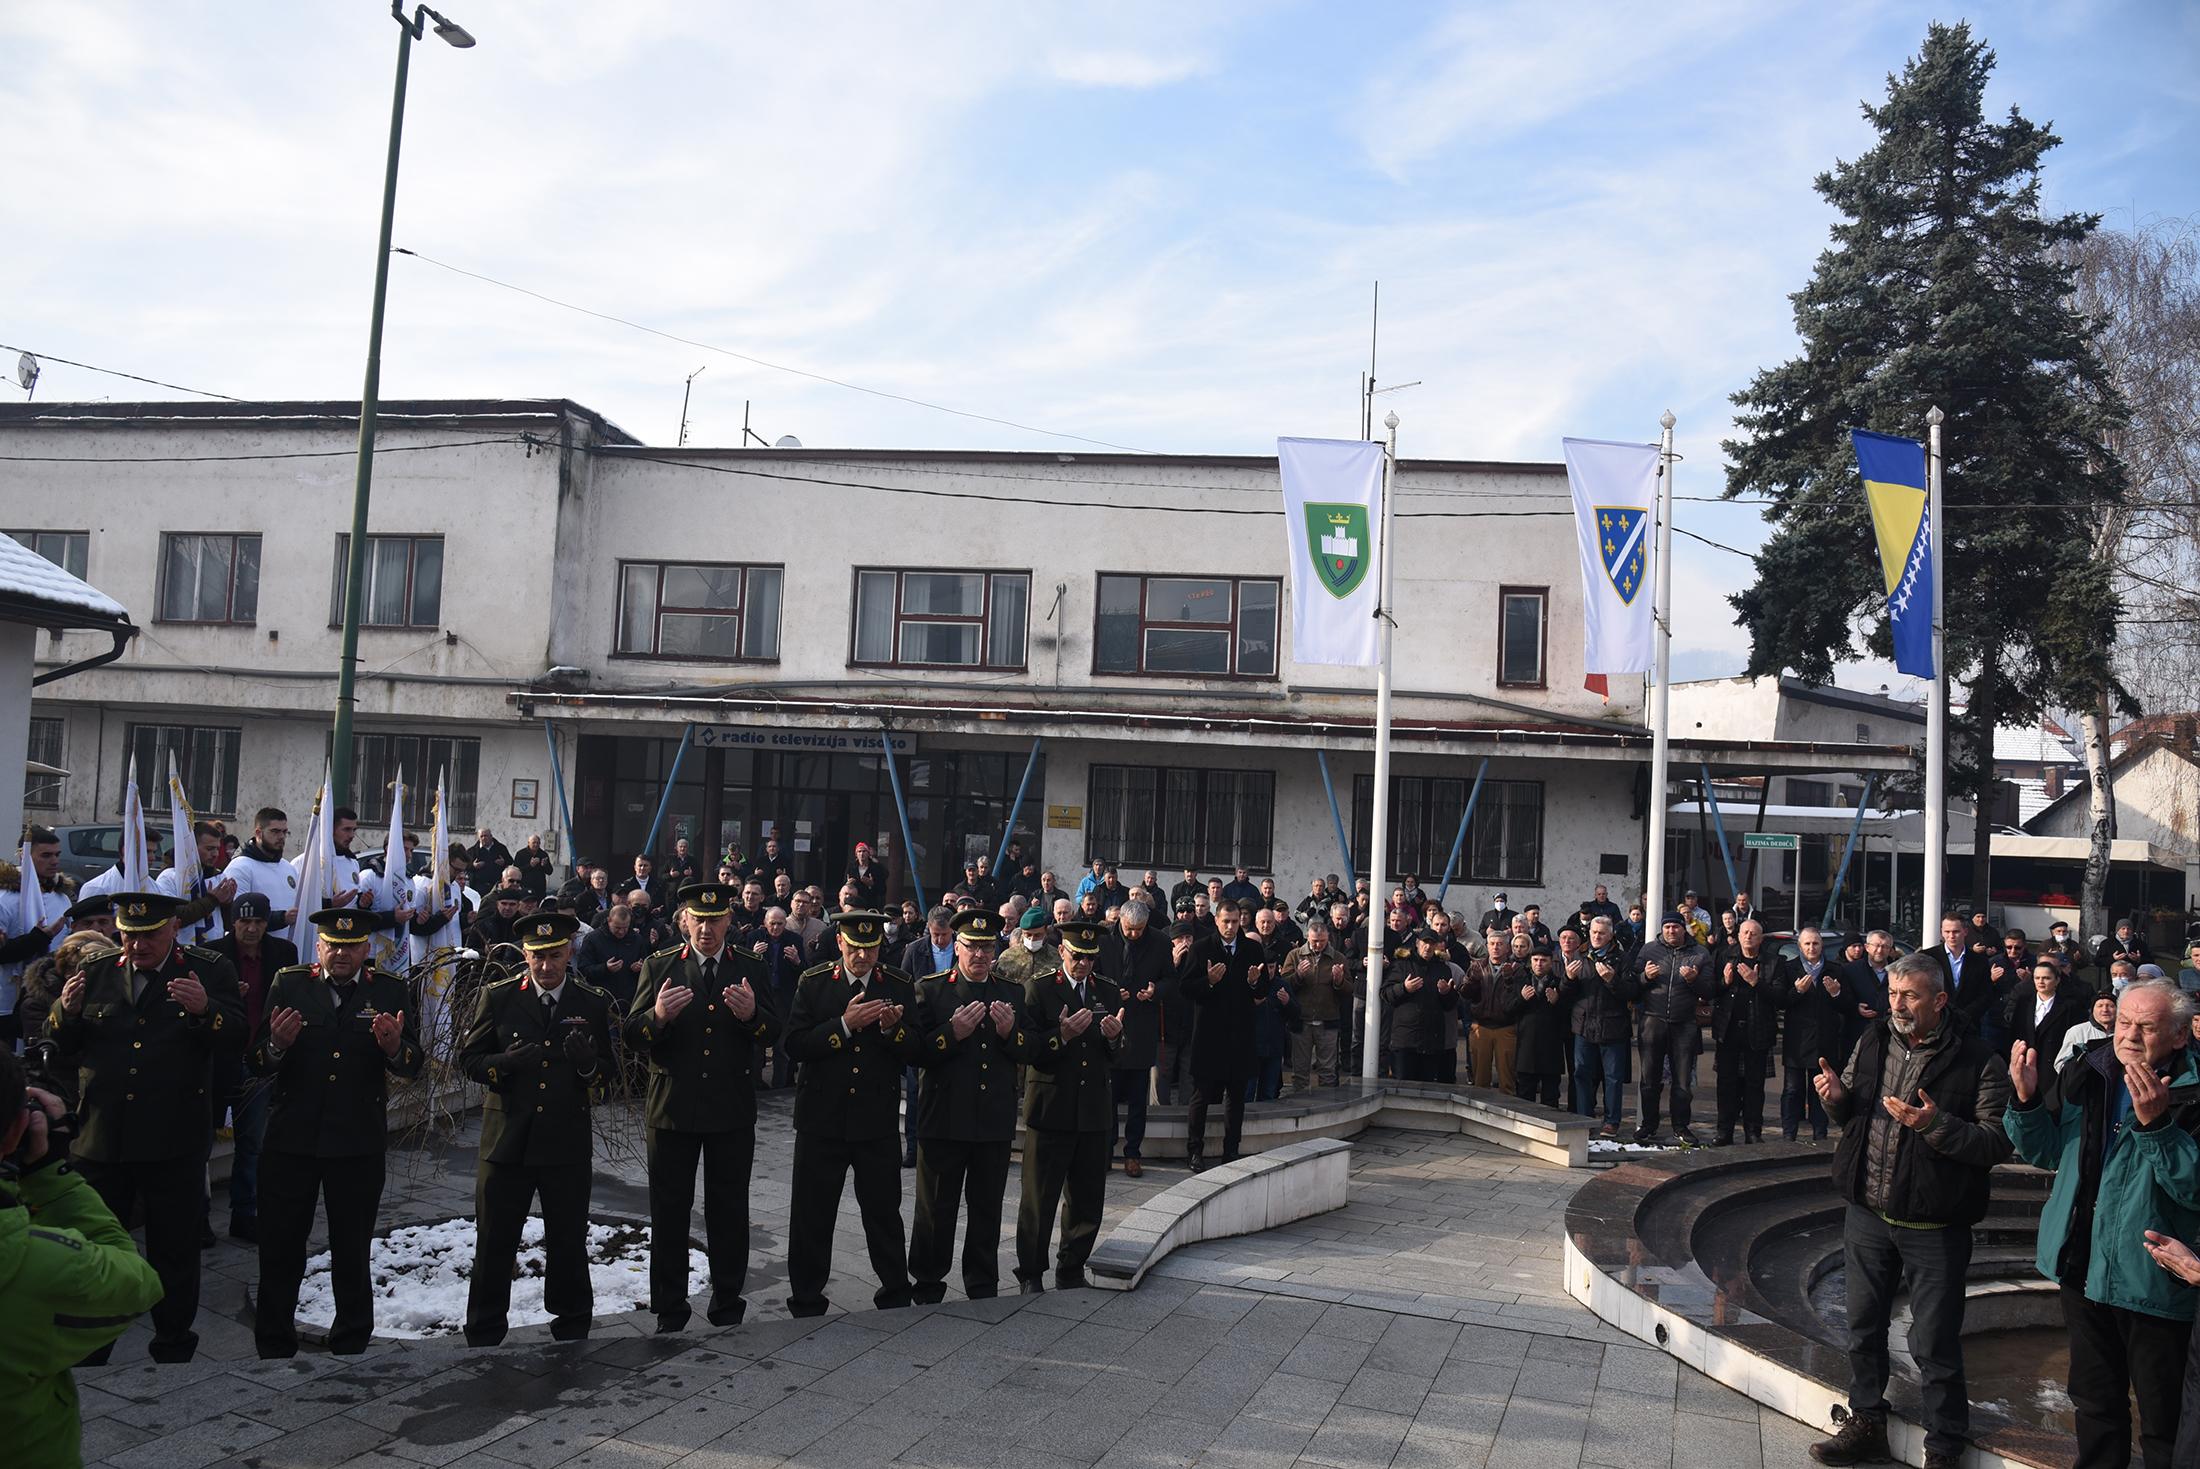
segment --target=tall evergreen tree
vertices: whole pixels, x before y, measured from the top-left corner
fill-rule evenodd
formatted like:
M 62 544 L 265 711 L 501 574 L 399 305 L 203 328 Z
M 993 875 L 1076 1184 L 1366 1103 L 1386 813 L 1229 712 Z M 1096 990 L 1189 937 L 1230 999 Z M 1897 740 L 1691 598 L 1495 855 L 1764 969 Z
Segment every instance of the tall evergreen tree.
M 1983 98 L 1995 56 L 1965 25 L 1935 25 L 1879 105 L 1862 109 L 1880 136 L 1870 151 L 1819 176 L 1814 187 L 1842 216 L 1807 285 L 1792 297 L 1802 355 L 1758 374 L 1734 399 L 1741 436 L 1728 442 L 1727 496 L 1765 495 L 1773 534 L 1758 558 L 1755 584 L 1730 599 L 1753 639 L 1748 671 L 1830 683 L 1837 662 L 1864 652 L 1891 657 L 1882 572 L 1848 432 L 1852 426 L 1924 438 L 1929 407 L 1944 410 L 1943 571 L 1947 651 L 1942 675 L 1966 686 L 1969 707 L 1950 723 L 1949 794 L 1977 801 L 1971 899 L 1983 905 L 1990 890 L 1992 735 L 2003 720 L 2030 721 L 2068 689 L 2101 686 L 2120 608 L 2090 542 L 2100 509 L 2121 499 L 2124 474 L 2107 440 L 2124 412 L 2090 342 L 2091 324 L 2071 307 L 2067 247 L 2095 230 L 2099 216 L 2041 214 L 2040 162 L 2060 139 L 2011 108 L 2004 121 L 1988 121 Z

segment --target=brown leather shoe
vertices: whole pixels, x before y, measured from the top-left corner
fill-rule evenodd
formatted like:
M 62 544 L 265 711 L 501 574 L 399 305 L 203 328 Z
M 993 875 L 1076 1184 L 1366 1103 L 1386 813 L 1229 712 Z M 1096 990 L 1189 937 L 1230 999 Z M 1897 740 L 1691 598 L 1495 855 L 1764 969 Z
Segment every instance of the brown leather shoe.
M 1134 1178 L 1142 1177 L 1143 1172 L 1142 1161 L 1137 1158 L 1127 1158 L 1124 1162 L 1124 1172 L 1127 1177 Z

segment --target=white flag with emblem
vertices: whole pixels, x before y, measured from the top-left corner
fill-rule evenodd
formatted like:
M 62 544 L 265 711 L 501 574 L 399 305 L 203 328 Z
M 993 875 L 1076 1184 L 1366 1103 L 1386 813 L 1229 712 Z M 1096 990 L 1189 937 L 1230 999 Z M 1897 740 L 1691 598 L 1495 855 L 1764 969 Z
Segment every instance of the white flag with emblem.
M 1297 662 L 1375 667 L 1381 655 L 1376 616 L 1381 584 L 1377 531 L 1380 526 L 1384 448 L 1371 441 L 1278 438 L 1278 456 L 1292 569 L 1292 656 Z
M 1566 438 L 1563 447 L 1578 530 L 1584 618 L 1584 672 L 1588 674 L 1645 673 L 1654 668 L 1653 597 L 1649 586 L 1655 545 L 1653 534 L 1659 449 L 1656 444 L 1619 443 Z

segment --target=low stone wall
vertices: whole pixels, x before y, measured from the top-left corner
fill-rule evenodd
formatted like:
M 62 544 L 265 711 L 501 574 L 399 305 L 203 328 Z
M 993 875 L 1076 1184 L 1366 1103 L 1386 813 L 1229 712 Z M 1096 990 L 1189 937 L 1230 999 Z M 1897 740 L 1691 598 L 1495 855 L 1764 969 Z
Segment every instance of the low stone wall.
M 1584 1167 L 1595 1121 L 1483 1088 L 1393 1081 L 1366 1082 L 1356 1079 L 1348 1084 L 1298 1093 L 1283 1101 L 1247 1104 L 1239 1151 L 1250 1155 L 1309 1138 L 1348 1138 L 1376 1126 L 1463 1133 L 1561 1167 Z M 1187 1157 L 1187 1108 L 1172 1105 L 1149 1107 L 1142 1155 L 1153 1158 Z M 1206 1154 L 1218 1157 L 1221 1150 L 1222 1108 L 1209 1108 Z
M 1294 1141 L 1217 1166 L 1178 1183 L 1146 1201 L 1102 1237 L 1087 1264 L 1093 1283 L 1105 1289 L 1130 1290 L 1171 1251 L 1201 1241 L 1253 1233 L 1342 1207 L 1346 1201 L 1350 1147 L 1345 1141 L 1323 1138 Z

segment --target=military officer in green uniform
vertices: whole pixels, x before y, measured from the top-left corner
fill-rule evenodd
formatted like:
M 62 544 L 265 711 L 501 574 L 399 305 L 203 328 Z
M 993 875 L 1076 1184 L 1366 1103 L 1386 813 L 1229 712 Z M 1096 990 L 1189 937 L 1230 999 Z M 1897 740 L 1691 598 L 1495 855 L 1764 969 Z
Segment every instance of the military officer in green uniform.
M 1061 925 L 1061 971 L 1033 978 L 1027 986 L 1025 1008 L 1034 1039 L 1026 1097 L 1022 1195 L 1017 1225 L 1017 1274 L 1023 1294 L 1043 1291 L 1049 1241 L 1059 1204 L 1062 1227 L 1055 1268 L 1055 1289 L 1073 1289 L 1088 1284 L 1084 1271 L 1102 1220 L 1114 1121 L 1111 1066 L 1123 1036 L 1125 997 L 1119 984 L 1096 973 L 1103 924 L 1081 920 Z
M 1001 1213 L 1018 1115 L 1016 1067 L 1026 1060 L 1027 1032 L 1022 1022 L 1022 988 L 994 975 L 1000 916 L 973 908 L 955 916 L 954 968 L 917 982 L 913 1026 L 919 1041 L 920 1090 L 918 1104 L 915 1214 L 909 1256 L 913 1302 L 928 1305 L 943 1300 L 959 1206 L 967 1205 L 962 1268 L 966 1295 L 973 1300 L 998 1294 Z
M 211 1140 L 211 1087 L 215 1062 L 239 1055 L 245 1043 L 243 1009 L 234 970 L 225 958 L 177 941 L 176 898 L 160 893 L 122 893 L 112 898 L 121 950 L 93 960 L 66 983 L 45 1024 L 61 1061 L 78 1068 L 80 1127 L 71 1161 L 126 1227 L 142 1204 L 145 1224 L 145 1256 L 161 1280 L 164 1298 L 152 1308 L 151 1356 L 158 1362 L 187 1362 L 195 1354 L 205 1173 Z M 90 1366 L 106 1362 L 111 1342 L 85 1359 Z
M 373 1302 L 369 1252 L 385 1177 L 388 1078 L 416 1078 L 425 1062 L 406 982 L 371 965 L 369 939 L 388 925 L 386 914 L 337 907 L 309 915 L 318 932 L 316 962 L 281 969 L 270 983 L 261 1024 L 248 1054 L 250 1068 L 272 1091 L 260 1171 L 261 1226 L 255 1333 L 261 1358 L 289 1358 L 298 1350 L 295 1313 L 317 1198 L 325 1203 L 335 1309 L 328 1347 L 336 1354 L 364 1353 L 372 1336 Z
M 1050 932 L 1050 917 L 1046 911 L 1035 905 L 1024 910 L 1013 934 L 1000 950 L 994 966 L 996 978 L 1016 985 L 1020 1000 L 1022 988 L 1035 975 L 1053 970 L 1058 967 Z
M 698 1163 L 703 1175 L 705 1233 L 712 1285 L 705 1316 L 714 1327 L 739 1324 L 745 1315 L 744 1289 L 750 1246 L 749 1191 L 755 1144 L 757 1057 L 781 1035 L 781 1021 L 766 993 L 768 973 L 754 954 L 731 949 L 726 943 L 733 889 L 715 882 L 697 882 L 680 889 L 689 943 L 660 951 L 644 961 L 623 1031 L 629 1048 L 648 1062 L 645 1112 L 651 1222 L 651 1305 L 660 1333 L 681 1330 L 690 1318 L 688 1245 Z
M 899 1109 L 903 1068 L 914 1062 L 919 1043 L 909 1013 L 916 999 L 908 975 L 878 962 L 886 921 L 876 912 L 846 910 L 834 918 L 840 958 L 805 970 L 797 985 L 783 1042 L 800 1067 L 794 1113 L 795 1134 L 788 1247 L 789 1309 L 798 1318 L 822 1314 L 830 1305 L 823 1291 L 830 1273 L 833 1232 L 843 1187 L 851 1170 L 873 1270 L 880 1282 L 873 1301 L 879 1309 L 906 1306 L 912 1301 L 900 1212 Z
M 459 1054 L 464 1075 L 487 1088 L 481 1126 L 476 1196 L 477 1237 L 464 1330 L 469 1345 L 497 1346 L 505 1335 L 513 1271 L 529 1207 L 540 1195 L 545 1249 L 544 1297 L 554 1340 L 585 1339 L 592 1323 L 592 1292 L 586 1250 L 586 1231 L 592 1182 L 590 1104 L 602 1096 L 612 1064 L 610 994 L 569 974 L 571 939 L 579 923 L 570 913 L 554 912 L 525 917 L 513 927 L 523 951 L 527 974 L 483 989 Z

